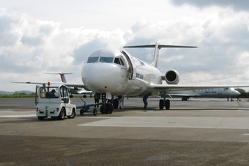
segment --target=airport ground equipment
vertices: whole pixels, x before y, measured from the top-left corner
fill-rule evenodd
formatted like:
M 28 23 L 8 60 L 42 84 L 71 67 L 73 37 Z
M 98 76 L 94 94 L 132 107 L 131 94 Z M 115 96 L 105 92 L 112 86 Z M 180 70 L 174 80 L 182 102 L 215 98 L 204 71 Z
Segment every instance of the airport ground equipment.
M 41 85 L 37 85 L 36 88 L 36 95 L 35 99 L 36 107 L 36 115 L 40 121 L 48 117 L 54 118 L 62 120 L 66 117 L 70 118 L 74 118 L 76 115 L 76 105 L 71 103 L 70 97 L 71 98 L 73 97 L 70 92 L 68 87 L 64 85 L 54 86 L 50 86 L 50 84 L 45 84 Z
M 82 97 L 81 100 L 82 100 L 84 104 L 80 106 L 76 106 L 76 109 L 80 109 L 80 115 L 84 115 L 84 113 L 89 111 L 90 107 L 94 107 L 92 113 L 93 111 L 93 115 L 96 116 L 97 114 L 97 108 L 95 108 L 102 104 L 103 103 L 88 104 L 86 104 L 86 103 L 83 99 Z

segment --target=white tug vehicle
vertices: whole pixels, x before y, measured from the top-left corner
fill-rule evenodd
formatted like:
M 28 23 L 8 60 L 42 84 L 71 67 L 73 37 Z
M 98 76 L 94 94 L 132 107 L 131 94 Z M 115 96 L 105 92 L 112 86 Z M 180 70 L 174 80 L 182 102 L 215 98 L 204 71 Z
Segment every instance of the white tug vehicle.
M 36 115 L 40 121 L 48 117 L 54 118 L 62 120 L 66 117 L 70 118 L 74 118 L 76 114 L 76 105 L 71 103 L 70 97 L 71 98 L 73 97 L 70 92 L 68 87 L 64 85 L 54 86 L 50 86 L 50 82 L 46 83 L 48 84 L 38 85 L 36 87 L 36 95 L 35 99 L 36 109 Z

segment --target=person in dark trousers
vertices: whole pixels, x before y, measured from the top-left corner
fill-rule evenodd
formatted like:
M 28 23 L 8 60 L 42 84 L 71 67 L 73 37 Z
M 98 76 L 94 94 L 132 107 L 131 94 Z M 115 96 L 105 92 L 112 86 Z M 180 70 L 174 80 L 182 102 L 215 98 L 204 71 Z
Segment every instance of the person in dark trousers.
M 147 93 L 149 94 L 144 95 L 143 100 L 144 106 L 144 110 L 148 109 L 147 108 L 148 102 L 147 101 L 148 97 L 152 94 L 151 93 Z
M 99 107 L 98 103 L 99 105 L 100 94 L 99 93 L 95 93 L 94 95 L 95 103 L 96 104 L 97 104 L 97 109 Z M 96 105 L 95 104 L 95 106 L 96 109 Z
M 123 109 L 123 107 L 124 99 L 122 95 L 118 95 L 118 109 Z

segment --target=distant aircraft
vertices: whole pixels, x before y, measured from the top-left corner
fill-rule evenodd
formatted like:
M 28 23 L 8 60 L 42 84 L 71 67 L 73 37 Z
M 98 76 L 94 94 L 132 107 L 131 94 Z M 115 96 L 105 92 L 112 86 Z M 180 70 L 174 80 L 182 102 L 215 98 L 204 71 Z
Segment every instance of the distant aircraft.
M 189 99 L 191 97 L 212 97 L 225 98 L 229 99 L 230 97 L 232 101 L 232 97 L 238 97 L 240 94 L 240 92 L 239 92 L 233 88 L 214 88 L 212 89 L 202 89 L 196 90 L 178 91 L 172 91 L 168 92 L 168 95 L 171 97 L 182 97 L 182 100 L 185 101 Z
M 61 84 L 64 84 L 72 88 L 70 88 L 70 92 L 73 94 L 93 94 L 93 92 L 91 91 L 86 91 L 83 87 L 82 89 L 82 84 L 79 88 L 79 84 L 78 86 L 72 85 L 74 86 L 67 84 L 67 81 L 65 75 L 69 74 L 73 74 L 74 73 L 59 72 L 57 73 L 44 73 L 47 74 L 59 74 L 61 79 Z

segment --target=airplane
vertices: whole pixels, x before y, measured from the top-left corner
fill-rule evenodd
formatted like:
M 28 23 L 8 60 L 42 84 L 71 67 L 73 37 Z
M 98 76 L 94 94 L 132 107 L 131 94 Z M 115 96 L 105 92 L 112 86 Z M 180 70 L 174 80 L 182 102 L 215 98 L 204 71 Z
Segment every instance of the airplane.
M 191 97 L 216 97 L 223 98 L 221 97 L 227 98 L 228 101 L 230 97 L 232 102 L 232 97 L 238 97 L 240 94 L 240 92 L 239 92 L 233 88 L 214 88 L 212 89 L 202 89 L 196 90 L 178 91 L 172 91 L 168 92 L 168 95 L 171 97 L 182 97 L 183 102 L 184 101 L 186 101 Z
M 44 73 L 47 74 L 59 74 L 61 79 L 61 82 L 52 82 L 54 83 L 48 82 L 24 82 L 16 81 L 12 81 L 12 83 L 18 83 L 33 84 L 50 85 L 55 85 L 62 84 L 67 86 L 70 87 L 70 92 L 73 94 L 90 94 L 94 93 L 91 91 L 87 91 L 84 89 L 84 85 L 80 84 L 72 84 L 67 82 L 65 75 L 68 74 L 74 74 L 72 73 L 60 72 L 56 73 L 50 72 L 52 73 Z
M 67 81 L 65 75 L 70 74 L 74 74 L 72 73 L 71 73 L 67 72 L 69 73 L 64 72 L 60 72 L 56 73 L 55 71 L 55 73 L 51 72 L 49 73 L 44 73 L 47 74 L 57 74 L 55 75 L 59 74 L 61 79 L 62 84 L 63 83 L 67 83 Z
M 91 91 L 87 91 L 83 88 L 82 87 L 72 86 L 74 87 L 70 86 L 73 88 L 70 88 L 70 92 L 73 94 L 84 94 L 84 97 L 87 93 L 88 94 L 92 95 L 94 93 Z M 67 81 L 65 75 L 70 74 L 74 74 L 72 73 L 61 72 L 57 73 L 44 73 L 47 74 L 59 74 L 62 82 L 63 84 L 67 84 Z
M 102 94 L 102 103 L 105 103 L 106 98 L 106 94 L 115 95 L 138 96 L 143 96 L 150 93 L 156 95 L 160 92 L 160 93 L 164 94 L 164 98 L 159 100 L 159 108 L 162 109 L 165 107 L 166 109 L 170 109 L 170 100 L 165 97 L 169 92 L 174 91 L 193 90 L 208 89 L 219 88 L 242 87 L 249 87 L 244 85 L 177 85 L 180 79 L 177 71 L 173 69 L 166 71 L 165 75 L 162 75 L 157 66 L 159 55 L 159 50 L 162 48 L 198 48 L 195 46 L 188 46 L 166 45 L 161 45 L 157 40 L 155 44 L 147 45 L 124 46 L 123 48 L 155 48 L 154 57 L 153 63 L 149 64 L 143 61 L 132 56 L 125 50 L 120 51 L 115 49 L 109 48 L 102 48 L 94 51 L 88 56 L 87 61 L 83 64 L 81 72 L 82 81 L 86 89 L 94 92 Z M 163 84 L 164 80 L 167 84 Z

